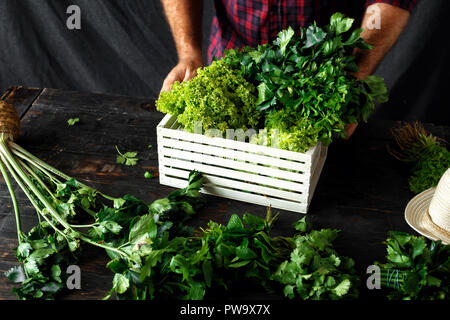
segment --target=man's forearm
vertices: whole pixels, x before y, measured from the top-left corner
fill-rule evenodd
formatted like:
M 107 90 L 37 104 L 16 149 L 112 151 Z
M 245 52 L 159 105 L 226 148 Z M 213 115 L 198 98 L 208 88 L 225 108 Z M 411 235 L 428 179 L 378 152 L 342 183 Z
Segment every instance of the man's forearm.
M 363 19 L 362 26 L 364 30 L 361 36 L 365 41 L 375 47 L 371 50 L 366 50 L 356 49 L 355 54 L 360 71 L 355 75 L 360 79 L 364 79 L 375 71 L 378 65 L 397 40 L 407 23 L 410 15 L 408 11 L 391 5 L 379 3 L 368 7 Z M 376 6 L 380 9 L 375 10 L 380 13 L 380 28 L 376 28 L 370 29 L 368 26 L 370 25 L 373 18 L 371 7 Z
M 202 53 L 201 49 L 202 41 L 202 20 L 203 0 L 162 0 L 163 8 L 172 32 L 176 47 L 179 59 L 192 58 L 193 56 L 196 58 L 201 57 Z

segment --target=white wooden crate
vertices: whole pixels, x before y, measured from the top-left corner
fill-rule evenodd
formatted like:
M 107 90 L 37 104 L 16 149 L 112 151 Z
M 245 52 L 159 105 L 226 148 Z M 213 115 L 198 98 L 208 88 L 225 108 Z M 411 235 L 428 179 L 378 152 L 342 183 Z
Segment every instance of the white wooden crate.
M 175 116 L 166 115 L 157 127 L 157 136 L 160 183 L 166 185 L 178 188 L 186 188 L 189 172 L 195 169 L 203 173 L 205 185 L 201 192 L 213 195 L 271 207 L 295 212 L 306 213 L 310 203 L 327 155 L 327 148 L 321 144 L 309 149 L 306 153 L 300 153 L 228 139 L 217 137 L 211 137 L 184 131 L 178 123 Z

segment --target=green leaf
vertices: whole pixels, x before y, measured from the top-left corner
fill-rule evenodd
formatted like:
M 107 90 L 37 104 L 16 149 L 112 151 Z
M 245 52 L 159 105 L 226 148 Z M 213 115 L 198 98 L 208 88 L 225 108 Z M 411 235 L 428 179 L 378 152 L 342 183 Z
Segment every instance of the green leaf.
M 348 293 L 349 290 L 351 286 L 351 283 L 349 279 L 345 279 L 337 285 L 334 289 L 335 294 L 340 297 L 343 296 Z
M 31 245 L 29 243 L 25 242 L 24 242 L 20 244 L 19 245 L 16 250 L 16 255 L 19 259 L 19 261 L 21 261 L 27 257 L 28 257 L 30 253 L 33 249 Z
M 122 226 L 118 224 L 119 223 L 112 221 L 108 221 L 108 220 L 100 223 L 101 227 L 102 226 L 114 234 L 119 234 L 122 229 Z
M 244 226 L 241 220 L 238 215 L 234 214 L 230 217 L 228 224 L 227 225 L 227 229 L 230 230 L 240 230 L 244 229 Z
M 51 276 L 55 281 L 60 282 L 61 282 L 61 277 L 60 279 L 61 274 L 61 270 L 60 266 L 55 264 L 51 268 Z
M 350 30 L 353 24 L 354 20 L 354 19 L 349 18 L 345 18 L 343 14 L 339 13 L 334 13 L 330 20 L 330 24 L 331 30 L 335 32 L 337 36 L 338 35 L 339 35 L 346 32 Z
M 130 283 L 129 284 L 129 279 L 125 276 L 121 274 L 115 274 L 114 278 L 113 279 L 113 286 L 118 294 L 122 294 L 124 293 L 128 290 Z
M 126 203 L 126 200 L 122 198 L 116 198 L 115 200 L 114 198 L 113 205 L 115 209 L 119 209 L 123 207 L 122 206 Z
M 363 29 L 361 28 L 357 29 L 355 29 L 350 36 L 343 44 L 347 46 L 350 46 L 355 44 L 360 38 L 361 34 L 363 31 Z
M 210 260 L 204 260 L 202 265 L 202 269 L 205 282 L 207 286 L 207 287 L 211 287 L 211 285 L 213 274 L 213 268 Z
M 294 228 L 298 231 L 302 232 L 306 232 L 307 230 L 307 228 L 306 217 L 305 217 L 300 220 L 299 220 L 294 224 Z
M 370 89 L 370 95 L 375 101 L 379 103 L 383 103 L 388 102 L 389 98 L 386 86 L 383 78 L 378 76 L 373 75 L 369 75 L 364 81 Z
M 320 28 L 314 25 L 312 25 L 307 28 L 306 33 L 306 40 L 305 44 L 303 48 L 307 49 L 319 44 L 321 44 L 326 37 L 326 33 Z
M 126 158 L 133 158 L 137 156 L 137 152 L 126 152 L 123 156 Z
M 280 50 L 282 55 L 284 55 L 286 51 L 287 46 L 295 34 L 294 30 L 290 27 L 287 28 L 289 29 L 283 30 L 278 34 L 279 40 Z
M 78 118 L 72 118 L 67 121 L 67 122 L 69 126 L 72 126 L 79 122 L 81 120 Z
M 256 103 L 258 105 L 262 104 L 264 102 L 269 100 L 273 98 L 275 94 L 274 93 L 268 86 L 266 83 L 262 83 L 257 87 L 258 93 L 258 99 Z
M 24 270 L 22 266 L 15 266 L 5 272 L 5 275 L 11 282 L 16 283 L 22 283 L 26 280 L 26 276 Z
M 228 267 L 233 268 L 240 268 L 245 266 L 251 262 L 251 260 L 245 260 L 240 262 L 234 263 L 229 265 Z
M 133 166 L 137 164 L 138 160 L 139 159 L 133 158 L 127 158 L 125 164 L 125 165 L 129 166 Z
M 40 290 L 43 292 L 47 293 L 51 293 L 55 294 L 56 293 L 63 288 L 62 284 L 53 282 L 48 282 L 50 283 L 46 283 Z

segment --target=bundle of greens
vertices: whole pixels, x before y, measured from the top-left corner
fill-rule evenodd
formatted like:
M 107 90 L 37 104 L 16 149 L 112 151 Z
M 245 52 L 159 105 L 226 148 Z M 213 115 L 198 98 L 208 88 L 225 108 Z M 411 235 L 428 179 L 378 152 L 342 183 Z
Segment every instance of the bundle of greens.
M 330 24 L 323 28 L 313 25 L 301 30 L 298 37 L 292 28 L 280 32 L 277 39 L 271 44 L 262 45 L 255 49 L 245 49 L 241 51 L 228 51 L 225 59 L 231 64 L 240 68 L 243 75 L 258 87 L 258 99 L 256 109 L 265 113 L 265 127 L 269 129 L 280 129 L 279 146 L 289 150 L 303 152 L 320 141 L 327 145 L 336 137 L 345 137 L 345 124 L 366 121 L 373 110 L 376 102 L 387 102 L 387 90 L 381 77 L 371 76 L 364 80 L 357 80 L 348 73 L 359 71 L 352 54 L 354 48 L 371 49 L 360 37 L 362 29 L 351 30 L 354 19 L 346 18 L 341 13 L 335 13 L 330 20 Z
M 150 229 L 152 249 L 141 259 L 141 263 L 126 264 L 123 259 L 112 260 L 108 265 L 116 274 L 113 288 L 107 297 L 114 293 L 120 299 L 177 299 L 200 300 L 208 296 L 209 290 L 227 290 L 237 287 L 245 281 L 270 292 L 276 292 L 279 287 L 283 285 L 285 294 L 290 298 L 297 296 L 303 299 L 337 299 L 357 297 L 356 285 L 358 281 L 353 268 L 353 261 L 346 257 L 340 257 L 332 247 L 332 242 L 338 234 L 336 230 L 326 230 L 306 232 L 307 227 L 303 219 L 296 224 L 298 230 L 303 233 L 293 238 L 285 237 L 270 237 L 271 226 L 276 217 L 272 217 L 269 210 L 265 219 L 246 213 L 241 220 L 237 215 L 232 215 L 226 226 L 210 221 L 207 229 L 203 230 L 200 235 L 192 237 L 171 237 L 171 231 L 163 228 Z
M 209 289 L 227 289 L 235 283 L 244 279 L 265 286 L 270 277 L 271 272 L 292 249 L 293 244 L 290 238 L 271 238 L 269 234 L 272 221 L 270 214 L 264 219 L 246 213 L 241 220 L 237 215 L 233 215 L 226 226 L 211 221 L 206 230 L 202 230 L 201 235 L 193 237 L 171 237 L 171 231 L 162 226 L 151 231 L 151 248 L 140 263 L 126 264 L 123 259 L 111 261 L 108 266 L 116 272 L 115 285 L 110 294 L 115 293 L 119 299 L 177 299 L 200 300 L 204 298 Z
M 418 237 L 402 232 L 390 232 L 388 237 L 385 243 L 387 247 L 387 262 L 384 264 L 377 263 L 381 270 L 381 282 L 382 286 L 391 289 L 387 299 L 396 300 L 449 300 L 450 268 L 450 245 L 444 245 L 439 241 L 428 241 L 422 237 Z
M 284 294 L 289 298 L 299 297 L 303 300 L 311 299 L 314 300 L 332 300 L 356 298 L 358 295 L 357 284 L 359 280 L 355 274 L 354 261 L 350 258 L 343 256 L 339 256 L 332 245 L 338 234 L 338 230 L 325 229 L 319 230 L 309 230 L 310 228 L 305 222 L 305 217 L 295 224 L 295 229 L 301 233 L 294 237 L 295 247 L 290 255 L 290 259 L 281 263 L 276 271 L 272 276 L 272 279 L 279 282 L 284 285 Z
M 424 128 L 420 123 L 416 122 L 412 124 L 399 125 L 399 127 L 390 130 L 396 142 L 396 146 L 388 146 L 388 152 L 397 159 L 410 165 L 411 169 L 411 173 L 409 179 L 409 185 L 410 189 L 413 193 L 417 194 L 425 190 L 436 186 L 444 173 L 450 166 L 450 152 L 444 145 L 444 141 L 428 132 Z
M 67 266 L 76 262 L 79 256 L 81 242 L 103 248 L 111 256 L 125 260 L 129 264 L 141 262 L 141 257 L 149 252 L 152 235 L 149 230 L 156 230 L 157 226 L 161 226 L 161 230 L 173 229 L 172 235 L 188 235 L 191 231 L 183 225 L 184 221 L 196 212 L 203 203 L 199 196 L 199 190 L 202 186 L 202 175 L 194 170 L 189 177 L 188 186 L 184 189 L 173 192 L 166 198 L 160 199 L 149 205 L 129 195 L 119 198 L 110 197 L 81 183 L 52 167 L 13 142 L 14 138 L 18 137 L 19 120 L 13 106 L 0 102 L 0 169 L 11 196 L 16 220 L 18 243 L 16 255 L 22 265 L 14 267 L 6 273 L 10 280 L 21 285 L 13 290 L 22 299 L 53 299 L 64 287 L 64 277 L 61 273 Z M 25 194 L 35 209 L 38 219 L 38 225 L 27 234 L 22 231 L 19 208 L 14 189 L 9 174 Z M 91 221 L 87 224 L 79 224 L 86 219 Z M 107 201 L 113 205 L 107 206 Z
M 182 84 L 176 83 L 170 93 L 162 93 L 157 103 L 158 110 L 178 116 L 178 120 L 191 131 L 194 118 L 206 124 L 206 129 L 213 127 L 219 130 L 245 128 L 256 124 L 261 111 L 263 125 L 256 129 L 279 130 L 278 147 L 293 151 L 304 152 L 319 142 L 329 145 L 335 137 L 345 137 L 345 124 L 366 121 L 373 110 L 376 102 L 386 102 L 388 97 L 386 87 L 382 78 L 370 75 L 366 80 L 358 80 L 349 73 L 359 71 L 352 53 L 354 48 L 371 49 L 360 37 L 362 29 L 351 30 L 354 20 L 337 13 L 330 18 L 330 24 L 322 28 L 314 24 L 306 28 L 302 28 L 297 36 L 292 28 L 281 31 L 273 42 L 253 48 L 247 47 L 240 50 L 228 50 L 223 58 L 200 70 L 198 78 Z M 219 66 L 228 77 L 239 79 L 250 94 L 245 96 L 247 100 L 242 110 L 242 119 L 233 118 L 239 114 L 233 110 L 236 104 L 229 104 L 228 100 L 242 101 L 242 90 L 229 90 L 230 86 L 222 80 L 223 76 L 217 70 Z M 252 142 L 271 145 L 269 139 L 254 135 Z M 253 98 L 254 93 L 253 86 L 257 88 L 257 99 Z M 222 96 L 222 101 L 215 97 L 216 92 Z M 231 111 L 224 117 L 231 105 Z

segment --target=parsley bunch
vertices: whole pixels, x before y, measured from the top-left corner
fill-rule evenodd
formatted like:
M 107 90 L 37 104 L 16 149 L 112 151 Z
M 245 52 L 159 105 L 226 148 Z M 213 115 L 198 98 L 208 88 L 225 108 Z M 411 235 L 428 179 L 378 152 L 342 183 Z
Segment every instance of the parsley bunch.
M 375 102 L 387 102 L 387 91 L 383 79 L 376 76 L 370 76 L 364 80 L 357 80 L 348 73 L 359 71 L 352 54 L 353 48 L 372 49 L 360 37 L 362 29 L 351 30 L 354 19 L 346 18 L 341 13 L 335 13 L 330 20 L 330 24 L 322 28 L 314 24 L 306 28 L 301 28 L 298 36 L 292 28 L 281 31 L 271 44 L 260 45 L 257 49 L 229 50 L 223 59 L 235 68 L 239 68 L 243 76 L 258 87 L 257 110 L 264 112 L 265 118 L 265 126 L 268 130 L 277 128 L 282 132 L 279 139 L 281 149 L 303 152 L 320 141 L 327 145 L 336 137 L 345 137 L 344 127 L 348 123 L 366 121 L 375 107 Z
M 234 284 L 245 279 L 259 285 L 268 286 L 271 273 L 282 260 L 291 251 L 293 244 L 290 238 L 271 238 L 269 234 L 273 219 L 270 214 L 264 219 L 246 213 L 242 220 L 236 215 L 232 216 L 226 226 L 210 221 L 206 230 L 202 230 L 201 235 L 184 237 L 164 225 L 159 225 L 151 223 L 151 241 L 139 263 L 129 261 L 127 265 L 124 260 L 114 260 L 107 265 L 116 272 L 114 286 L 110 293 L 115 292 L 119 299 L 177 299 L 200 300 L 204 298 L 208 290 L 223 288 L 227 289 Z
M 285 261 L 280 264 L 276 272 L 273 274 L 272 279 L 279 282 L 284 285 L 284 295 L 291 299 L 297 297 L 303 300 L 311 299 L 314 300 L 333 300 L 355 298 L 358 296 L 357 284 L 359 280 L 355 273 L 354 262 L 351 258 L 339 255 L 332 246 L 332 242 L 336 239 L 339 231 L 330 229 L 312 230 L 311 231 L 304 218 L 295 224 L 295 229 L 301 233 L 294 237 L 295 247 L 290 255 L 290 259 Z
M 401 232 L 390 232 L 385 244 L 386 244 L 387 254 L 386 258 L 387 262 L 383 264 L 377 263 L 382 271 L 382 285 L 390 289 L 388 298 L 392 300 L 449 300 L 450 268 L 450 245 L 442 245 L 441 241 L 428 241 L 423 237 L 417 237 L 407 233 Z

